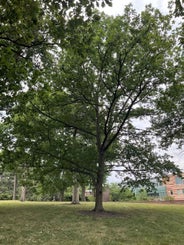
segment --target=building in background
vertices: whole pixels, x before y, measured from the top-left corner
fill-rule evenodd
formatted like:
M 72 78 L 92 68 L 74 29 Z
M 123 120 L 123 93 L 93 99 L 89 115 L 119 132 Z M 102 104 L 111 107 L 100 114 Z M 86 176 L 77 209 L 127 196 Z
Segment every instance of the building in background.
M 169 175 L 167 180 L 166 180 L 161 183 L 159 183 L 155 181 L 154 185 L 155 187 L 156 188 L 151 191 L 147 192 L 147 196 L 150 197 L 152 197 L 152 199 L 156 199 L 161 201 L 170 200 L 180 201 L 184 201 L 184 174 L 183 172 L 182 177 L 179 177 L 175 175 Z M 139 187 L 134 190 L 136 196 L 140 195 L 141 191 L 143 194 L 143 191 L 144 187 Z
M 173 200 L 180 201 L 184 201 L 184 173 L 182 174 L 183 178 L 173 175 L 171 175 L 169 176 L 169 180 L 164 183 L 163 186 L 165 186 L 166 190 L 167 197 L 168 196 L 173 198 Z

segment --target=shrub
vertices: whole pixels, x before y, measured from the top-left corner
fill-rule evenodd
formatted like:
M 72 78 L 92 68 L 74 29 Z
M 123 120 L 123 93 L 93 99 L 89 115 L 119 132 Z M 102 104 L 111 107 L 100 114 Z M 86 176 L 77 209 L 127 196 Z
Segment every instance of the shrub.
M 174 199 L 174 197 L 170 196 L 166 196 L 165 198 L 164 196 L 164 201 L 173 201 Z

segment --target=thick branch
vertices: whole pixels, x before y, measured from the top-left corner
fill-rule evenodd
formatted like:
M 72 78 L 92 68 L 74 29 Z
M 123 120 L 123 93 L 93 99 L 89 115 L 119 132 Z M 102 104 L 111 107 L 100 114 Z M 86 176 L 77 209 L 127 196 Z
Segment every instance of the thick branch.
M 137 94 L 134 98 L 129 106 L 129 107 L 126 113 L 122 122 L 117 130 L 117 131 L 112 137 L 109 141 L 109 142 L 105 144 L 105 141 L 103 147 L 104 147 L 103 150 L 106 151 L 118 136 L 120 133 L 125 123 L 129 117 L 132 109 L 137 100 L 141 94 L 144 90 L 147 84 L 145 84 L 142 88 L 141 85 Z
M 45 112 L 44 112 L 41 110 L 35 105 L 31 102 L 30 102 L 35 109 L 44 116 L 56 122 L 58 122 L 62 124 L 63 124 L 64 127 L 71 128 L 75 129 L 87 134 L 92 136 L 95 137 L 97 136 L 93 133 L 85 129 L 75 125 L 71 123 L 64 122 L 64 121 L 57 118 L 52 117 L 52 116 Z
M 54 158 L 60 161 L 64 161 L 70 164 L 71 164 L 70 167 L 67 165 L 66 164 L 61 167 L 62 170 L 68 170 L 72 172 L 76 172 L 84 174 L 89 176 L 93 176 L 95 174 L 96 176 L 96 172 L 91 169 L 89 169 L 83 166 L 82 168 L 81 165 L 75 161 L 75 162 L 70 159 L 69 159 L 64 156 L 61 157 L 50 152 L 43 150 L 45 151 L 41 150 L 36 150 L 35 152 L 39 154 L 45 155 L 46 154 L 53 158 L 54 160 Z M 58 165 L 57 167 L 53 167 L 53 171 L 56 168 L 58 168 Z M 45 166 L 44 167 L 45 169 Z

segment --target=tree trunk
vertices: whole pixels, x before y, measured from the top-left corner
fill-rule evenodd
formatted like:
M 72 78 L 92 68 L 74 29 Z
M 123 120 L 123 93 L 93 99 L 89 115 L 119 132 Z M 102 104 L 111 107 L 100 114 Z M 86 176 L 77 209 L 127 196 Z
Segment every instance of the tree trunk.
M 20 201 L 24 202 L 26 198 L 26 187 L 25 186 L 21 186 L 21 194 Z
M 59 201 L 63 201 L 64 199 L 64 190 L 60 190 L 59 195 Z
M 73 188 L 72 203 L 73 204 L 79 204 L 79 188 L 78 183 L 76 184 L 74 184 Z
M 16 196 L 17 182 L 17 177 L 15 173 L 14 177 L 13 188 L 13 198 L 11 199 L 16 200 Z
M 85 185 L 82 185 L 82 190 L 81 197 L 81 201 L 86 201 L 85 193 L 86 187 L 85 189 Z
M 98 212 L 102 212 L 104 211 L 103 204 L 103 188 L 104 172 L 104 158 L 102 152 L 99 157 L 99 161 L 98 165 L 99 164 L 98 168 L 97 179 L 95 189 L 95 197 L 96 195 L 95 202 L 95 209 L 94 207 L 93 211 Z

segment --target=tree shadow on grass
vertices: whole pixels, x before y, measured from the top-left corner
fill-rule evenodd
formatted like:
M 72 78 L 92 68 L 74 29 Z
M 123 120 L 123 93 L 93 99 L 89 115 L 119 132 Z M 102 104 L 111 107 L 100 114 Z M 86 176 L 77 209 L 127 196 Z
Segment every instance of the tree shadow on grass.
M 92 210 L 88 211 L 90 210 L 80 210 L 79 213 L 81 215 L 95 217 L 111 218 L 120 218 L 125 217 L 129 217 L 132 215 L 129 213 L 122 212 L 110 211 L 106 211 L 96 212 Z

